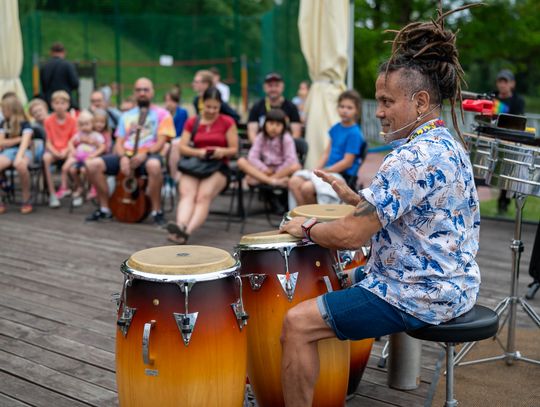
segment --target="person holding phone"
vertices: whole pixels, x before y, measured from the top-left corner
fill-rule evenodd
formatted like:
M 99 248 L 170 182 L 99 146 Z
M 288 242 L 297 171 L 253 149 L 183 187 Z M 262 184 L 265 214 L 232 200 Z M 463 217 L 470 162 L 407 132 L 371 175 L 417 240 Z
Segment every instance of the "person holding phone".
M 168 241 L 179 244 L 185 244 L 192 233 L 203 224 L 209 214 L 209 207 L 214 198 L 228 185 L 230 171 L 228 165 L 228 159 L 238 154 L 238 138 L 237 129 L 234 121 L 230 116 L 220 113 L 221 103 L 220 91 L 213 87 L 209 87 L 202 96 L 204 108 L 200 117 L 192 117 L 186 122 L 179 145 L 180 156 L 194 156 L 203 159 L 221 160 L 221 165 L 213 174 L 205 178 L 199 178 L 181 172 L 179 191 L 180 198 L 177 207 L 177 215 L 176 222 L 169 222 L 166 228 L 168 232 Z

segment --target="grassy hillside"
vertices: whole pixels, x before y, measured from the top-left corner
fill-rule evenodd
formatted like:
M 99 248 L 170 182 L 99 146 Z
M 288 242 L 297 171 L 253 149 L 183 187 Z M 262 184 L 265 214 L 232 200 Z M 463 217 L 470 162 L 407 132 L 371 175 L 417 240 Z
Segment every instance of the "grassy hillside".
M 113 17 L 75 15 L 47 13 L 40 14 L 36 18 L 24 20 L 22 26 L 25 30 L 25 23 L 34 25 L 31 29 L 41 33 L 36 49 L 42 60 L 47 58 L 49 45 L 57 40 L 63 42 L 68 52 L 67 59 L 74 61 L 90 61 L 95 60 L 97 64 L 97 80 L 99 85 L 116 81 L 116 69 L 114 65 L 116 58 L 115 33 L 115 25 Z M 120 61 L 138 63 L 143 66 L 121 66 L 121 82 L 124 87 L 124 96 L 129 92 L 136 78 L 142 76 L 148 77 L 154 81 L 157 93 L 156 100 L 161 101 L 165 92 L 169 89 L 172 84 L 178 83 L 182 84 L 184 100 L 190 100 L 192 95 L 190 84 L 194 71 L 203 67 L 176 67 L 144 66 L 151 62 L 159 62 L 160 52 L 156 47 L 152 47 L 153 41 L 148 41 L 143 44 L 134 40 L 122 32 L 120 27 Z

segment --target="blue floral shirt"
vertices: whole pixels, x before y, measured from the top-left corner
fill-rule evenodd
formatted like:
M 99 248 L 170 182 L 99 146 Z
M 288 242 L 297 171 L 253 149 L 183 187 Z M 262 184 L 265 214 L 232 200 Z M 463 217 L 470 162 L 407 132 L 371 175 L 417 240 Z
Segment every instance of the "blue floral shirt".
M 383 228 L 372 237 L 372 254 L 366 267 L 366 277 L 359 284 L 393 305 L 427 323 L 438 324 L 456 317 L 471 309 L 477 298 L 480 282 L 479 268 L 475 260 L 479 244 L 479 231 L 480 219 L 478 198 L 468 154 L 459 142 L 455 140 L 446 128 L 434 126 L 432 121 L 415 132 L 417 136 L 387 155 L 376 176 L 369 187 L 360 192 L 374 206 Z

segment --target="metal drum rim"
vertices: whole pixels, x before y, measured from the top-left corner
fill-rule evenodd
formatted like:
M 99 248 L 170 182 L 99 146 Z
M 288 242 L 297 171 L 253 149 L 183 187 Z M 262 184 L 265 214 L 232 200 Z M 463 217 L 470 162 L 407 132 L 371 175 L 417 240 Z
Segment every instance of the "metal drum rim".
M 128 276 L 132 276 L 139 279 L 148 281 L 157 282 L 176 283 L 211 281 L 229 277 L 239 275 L 240 263 L 237 259 L 233 266 L 222 270 L 201 274 L 187 274 L 183 275 L 173 274 L 158 274 L 145 272 L 133 269 L 127 265 L 128 259 L 121 264 L 121 272 Z
M 293 248 L 298 247 L 302 247 L 306 246 L 315 245 L 315 243 L 305 240 L 301 240 L 296 242 L 285 242 L 250 244 L 238 244 L 234 247 L 236 252 L 243 251 L 271 250 L 279 250 L 286 247 L 291 247 Z

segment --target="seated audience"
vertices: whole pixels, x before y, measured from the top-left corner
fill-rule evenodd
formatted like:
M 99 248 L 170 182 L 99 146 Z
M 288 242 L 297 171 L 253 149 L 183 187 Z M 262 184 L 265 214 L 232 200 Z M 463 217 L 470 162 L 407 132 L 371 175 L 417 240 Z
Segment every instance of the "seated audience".
M 87 217 L 86 221 L 105 221 L 113 219 L 109 204 L 109 189 L 105 175 L 116 175 L 121 171 L 127 177 L 133 169 L 136 176 L 148 176 L 148 182 L 147 193 L 150 197 L 152 209 L 151 215 L 155 224 L 161 225 L 165 222 L 163 212 L 161 208 L 161 190 L 163 178 L 162 174 L 163 158 L 160 153 L 167 138 L 174 137 L 175 132 L 171 115 L 166 110 L 151 103 L 154 95 L 153 83 L 148 79 L 143 77 L 136 80 L 134 90 L 136 97 L 137 107 L 123 113 L 118 123 L 114 153 L 86 160 L 89 181 L 96 189 L 100 207 Z M 139 125 L 140 115 L 142 107 L 148 109 L 143 125 Z M 134 154 L 135 148 L 135 141 L 139 129 L 139 141 L 136 155 Z
M 306 122 L 306 118 L 305 105 L 308 95 L 310 87 L 310 83 L 307 81 L 302 81 L 299 85 L 296 96 L 292 99 L 292 103 L 296 105 L 299 113 L 301 122 L 304 123 Z
M 76 119 L 71 116 L 68 112 L 70 104 L 70 98 L 67 92 L 61 90 L 53 93 L 51 101 L 53 112 L 45 121 L 45 128 L 47 136 L 46 143 L 46 150 L 43 156 L 45 181 L 46 179 L 49 195 L 49 207 L 54 208 L 60 207 L 60 200 L 64 195 L 64 190 L 57 195 L 52 177 L 50 166 L 54 163 L 59 162 L 63 163 L 67 157 L 69 150 L 68 144 L 70 139 L 76 132 Z
M 207 89 L 214 86 L 214 76 L 211 71 L 205 70 L 199 70 L 195 74 L 192 85 L 193 89 L 197 94 L 193 100 L 193 104 L 197 115 L 201 114 L 204 108 L 204 102 L 202 96 Z M 236 123 L 239 123 L 240 117 L 236 111 L 226 103 L 222 101 L 219 113 L 227 115 L 233 118 Z
M 316 168 L 321 169 L 348 183 L 352 177 L 356 177 L 360 164 L 360 152 L 364 141 L 361 129 L 357 122 L 360 115 L 361 97 L 355 90 L 349 90 L 342 93 L 338 99 L 338 111 L 341 121 L 333 126 L 329 131 L 330 140 Z M 289 208 L 293 208 L 297 205 L 301 205 L 317 203 L 338 203 L 340 200 L 333 188 L 309 170 L 300 170 L 289 180 Z
M 1 107 L 3 118 L 0 122 L 0 186 L 5 186 L 6 181 L 2 174 L 4 170 L 12 166 L 17 172 L 21 183 L 22 195 L 22 204 L 20 211 L 23 215 L 32 212 L 32 207 L 30 189 L 30 174 L 28 168 L 32 158 L 30 147 L 33 131 L 26 116 L 22 105 L 16 95 L 9 95 L 2 98 Z M 0 214 L 4 214 L 7 208 L 5 204 L 0 200 Z
M 68 144 L 69 152 L 67 157 L 62 167 L 61 176 L 61 186 L 57 193 L 58 198 L 72 194 L 72 205 L 77 208 L 83 204 L 83 186 L 80 175 L 84 175 L 86 172 L 85 162 L 89 159 L 102 155 L 106 149 L 105 139 L 103 135 L 93 130 L 93 115 L 88 111 L 82 111 L 77 118 L 78 132 L 71 138 Z M 73 187 L 72 192 L 68 189 L 68 174 L 73 182 Z
M 247 159 L 242 157 L 238 159 L 238 167 L 247 175 L 246 179 L 249 185 L 265 184 L 280 187 L 287 187 L 290 175 L 301 169 L 296 152 L 295 143 L 287 129 L 285 113 L 279 109 L 272 109 L 267 113 L 262 130 L 257 136 L 249 151 Z
M 269 73 L 265 78 L 263 88 L 265 94 L 265 98 L 261 99 L 253 105 L 249 112 L 247 129 L 249 141 L 253 143 L 264 122 L 266 113 L 272 109 L 278 108 L 284 111 L 287 117 L 292 136 L 295 138 L 300 138 L 302 130 L 298 110 L 294 104 L 283 96 L 284 88 L 284 83 L 282 77 L 277 73 Z
M 219 91 L 212 87 L 206 90 L 202 97 L 204 108 L 200 116 L 190 118 L 186 123 L 179 146 L 182 157 L 198 157 L 202 160 L 207 159 L 222 161 L 218 169 L 206 178 L 201 178 L 185 173 L 181 174 L 179 190 L 180 198 L 177 208 L 177 214 L 176 223 L 171 222 L 167 224 L 168 240 L 178 244 L 185 244 L 192 233 L 203 224 L 208 215 L 211 202 L 217 195 L 227 187 L 229 178 L 228 159 L 238 154 L 238 136 L 235 122 L 230 116 L 220 113 L 221 99 Z

